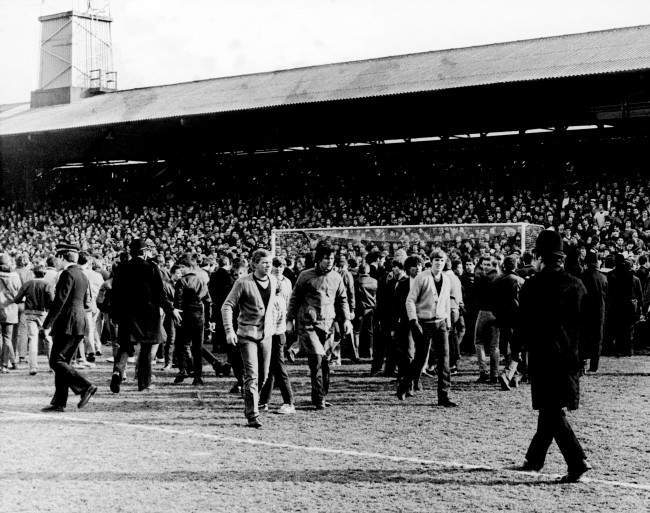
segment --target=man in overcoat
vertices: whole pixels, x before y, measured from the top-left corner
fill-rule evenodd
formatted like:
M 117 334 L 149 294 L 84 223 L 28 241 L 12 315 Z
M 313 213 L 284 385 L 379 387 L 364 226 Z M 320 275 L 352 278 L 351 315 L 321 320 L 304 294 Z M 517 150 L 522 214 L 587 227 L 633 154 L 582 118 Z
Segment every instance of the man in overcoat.
M 592 251 L 588 253 L 585 259 L 586 269 L 581 275 L 581 279 L 586 289 L 587 293 L 585 300 L 585 314 L 586 322 L 584 338 L 581 345 L 581 357 L 584 369 L 587 359 L 589 359 L 589 372 L 597 372 L 602 347 L 606 312 L 608 288 L 607 278 L 598 268 L 598 254 Z
M 63 412 L 67 404 L 68 388 L 81 397 L 77 408 L 83 408 L 97 391 L 97 387 L 70 365 L 71 360 L 86 332 L 86 320 L 85 309 L 90 307 L 89 283 L 82 269 L 77 263 L 79 255 L 79 248 L 71 244 L 59 244 L 56 251 L 63 256 L 63 269 L 57 282 L 54 300 L 42 327 L 43 331 L 50 329 L 53 342 L 49 363 L 55 374 L 55 393 L 48 407 L 43 408 L 43 411 Z
M 149 389 L 151 385 L 152 350 L 154 345 L 164 342 L 165 338 L 163 327 L 163 312 L 168 315 L 176 315 L 165 291 L 161 274 L 157 266 L 149 260 L 153 249 L 141 239 L 134 239 L 128 248 L 132 259 L 120 265 L 119 270 L 114 276 L 111 306 L 111 315 L 118 326 L 118 334 L 119 350 L 116 357 L 110 387 L 112 393 L 119 393 L 121 384 L 128 358 L 135 354 L 135 345 L 140 344 L 140 351 L 138 361 L 138 389 L 141 391 Z
M 584 330 L 584 300 L 587 292 L 581 281 L 564 270 L 564 256 L 562 239 L 555 231 L 545 230 L 537 237 L 536 252 L 541 261 L 540 272 L 530 277 L 522 287 L 520 295 L 520 335 L 529 352 L 529 372 L 533 408 L 539 411 L 537 430 L 530 444 L 522 470 L 539 471 L 543 467 L 550 444 L 555 440 L 568 466 L 568 471 L 560 482 L 577 482 L 590 467 L 586 460 L 586 456 L 566 417 L 564 409 L 575 410 L 579 404 L 579 377 L 582 364 L 579 351 L 580 338 Z

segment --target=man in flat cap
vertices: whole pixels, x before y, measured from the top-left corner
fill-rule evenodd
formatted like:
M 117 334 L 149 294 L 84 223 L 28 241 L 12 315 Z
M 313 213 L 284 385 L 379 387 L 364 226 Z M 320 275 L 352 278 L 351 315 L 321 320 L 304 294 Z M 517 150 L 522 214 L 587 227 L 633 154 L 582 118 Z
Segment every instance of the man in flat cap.
M 152 357 L 158 344 L 164 342 L 166 336 L 163 329 L 163 312 L 167 315 L 174 316 L 176 321 L 181 320 L 174 315 L 173 307 L 165 291 L 160 270 L 150 259 L 153 252 L 153 242 L 134 239 L 129 245 L 130 260 L 120 265 L 113 279 L 113 288 L 111 304 L 111 316 L 118 325 L 118 338 L 119 348 L 115 361 L 110 387 L 112 393 L 119 393 L 128 358 L 135 354 L 135 345 L 140 344 L 140 351 L 138 361 L 138 388 L 141 392 L 151 387 L 151 375 Z
M 98 389 L 69 364 L 86 332 L 86 319 L 85 310 L 90 307 L 89 283 L 82 269 L 77 263 L 79 255 L 79 247 L 66 243 L 57 245 L 57 253 L 62 259 L 62 271 L 57 282 L 54 300 L 42 327 L 43 331 L 51 329 L 53 343 L 49 363 L 55 374 L 55 393 L 50 405 L 42 410 L 61 412 L 66 408 L 68 396 L 68 388 L 81 397 L 77 408 L 83 408 Z
M 586 460 L 586 456 L 565 415 L 564 409 L 576 410 L 579 403 L 579 378 L 582 365 L 579 348 L 580 339 L 584 329 L 584 299 L 587 291 L 581 281 L 563 269 L 565 256 L 561 237 L 555 231 L 545 230 L 538 237 L 536 244 L 536 253 L 540 260 L 540 271 L 525 282 L 520 293 L 520 319 L 518 336 L 529 351 L 529 373 L 533 409 L 539 410 L 537 430 L 530 444 L 521 470 L 538 471 L 542 469 L 550 444 L 555 440 L 568 466 L 568 473 L 559 481 L 564 483 L 577 482 L 590 467 Z

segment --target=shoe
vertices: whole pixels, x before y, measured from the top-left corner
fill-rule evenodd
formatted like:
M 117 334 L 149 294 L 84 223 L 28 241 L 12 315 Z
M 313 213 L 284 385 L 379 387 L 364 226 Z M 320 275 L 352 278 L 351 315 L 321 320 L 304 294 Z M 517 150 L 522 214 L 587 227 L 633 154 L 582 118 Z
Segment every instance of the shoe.
M 450 374 L 451 376 L 458 375 L 458 370 L 456 366 L 454 366 L 450 368 Z
M 9 373 L 9 370 L 7 366 L 2 366 L 0 369 L 0 373 Z
M 164 372 L 170 372 L 172 371 L 172 367 L 171 364 L 166 364 L 168 365 L 163 366 L 160 370 Z
M 231 388 L 229 391 L 230 394 L 242 394 L 242 387 L 237 383 L 235 383 Z
M 122 380 L 122 379 L 119 373 L 113 373 L 111 379 L 110 385 L 110 389 L 112 393 L 117 394 L 120 392 L 120 387 Z
M 259 421 L 257 417 L 253 417 L 255 418 L 248 419 L 247 427 L 251 428 L 255 428 L 258 429 L 262 427 L 262 425 Z
M 412 390 L 408 390 L 408 392 L 407 390 L 405 394 L 406 396 L 407 397 L 412 397 L 414 396 L 414 392 Z
M 543 467 L 543 465 L 539 465 L 530 463 L 529 461 L 525 459 L 522 465 L 516 468 L 516 470 L 524 471 L 529 472 L 540 472 Z
M 93 385 L 90 385 L 82 395 L 80 400 L 78 404 L 78 409 L 82 408 L 87 405 L 87 404 L 92 397 L 97 391 L 97 387 Z
M 102 352 L 99 350 L 98 349 L 95 353 L 95 356 L 100 356 L 100 357 L 102 356 Z
M 152 391 L 152 389 L 156 389 L 155 385 L 151 384 L 148 386 L 143 388 L 139 388 L 138 390 L 139 392 L 148 393 Z
M 406 392 L 401 390 L 398 390 L 396 393 L 397 398 L 401 401 L 404 401 L 406 398 Z
M 489 379 L 489 383 L 492 384 L 498 384 L 499 382 L 499 377 L 497 376 L 491 376 Z
M 231 375 L 232 371 L 232 367 L 230 364 L 226 363 L 221 365 L 221 376 L 223 377 L 227 377 Z
M 195 377 L 193 380 L 192 385 L 195 386 L 204 386 L 205 384 L 202 378 L 203 377 Z
M 481 373 L 476 381 L 476 383 L 489 383 L 490 379 L 489 375 L 484 373 Z
M 293 404 L 289 404 L 285 403 L 279 409 L 277 413 L 280 414 L 294 414 L 296 411 L 295 407 Z
M 110 363 L 114 363 L 114 358 L 112 357 L 110 357 L 105 360 Z
M 569 470 L 567 474 L 559 479 L 558 483 L 575 483 L 579 482 L 584 474 L 588 471 L 592 469 L 592 466 L 583 460 L 582 465 L 579 469 L 575 470 Z
M 38 371 L 36 370 L 31 370 L 29 373 L 29 375 L 33 376 L 38 374 Z
M 178 373 L 180 374 L 177 374 L 174 380 L 174 384 L 179 384 L 181 383 L 188 377 L 187 374 L 183 373 Z
M 268 404 L 260 404 L 258 408 L 260 412 L 268 412 L 269 408 L 268 409 Z
M 506 375 L 507 374 L 501 374 L 498 379 L 502 390 L 507 391 L 511 390 L 510 383 L 510 379 L 509 381 Z
M 438 402 L 438 406 L 445 407 L 456 407 L 459 405 L 447 398 L 446 399 L 440 400 Z
M 95 354 L 93 353 L 89 353 L 86 355 L 86 359 L 87 361 L 92 363 L 95 362 Z
M 45 407 L 40 410 L 43 412 L 63 412 L 65 411 L 65 407 L 57 405 L 55 405 L 49 404 L 51 405 Z
M 322 410 L 324 409 L 332 406 L 332 404 L 324 400 L 314 406 L 318 409 L 316 410 Z
M 162 358 L 157 358 L 156 360 L 156 364 L 164 364 L 164 359 Z
M 83 369 L 84 368 L 96 368 L 96 364 L 92 362 L 88 361 L 81 363 Z

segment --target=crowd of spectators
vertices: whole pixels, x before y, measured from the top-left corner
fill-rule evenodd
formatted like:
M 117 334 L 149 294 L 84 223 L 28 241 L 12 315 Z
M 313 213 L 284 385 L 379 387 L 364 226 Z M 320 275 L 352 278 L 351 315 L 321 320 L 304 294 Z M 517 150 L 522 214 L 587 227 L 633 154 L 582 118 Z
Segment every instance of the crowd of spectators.
M 34 203 L 30 208 L 14 203 L 0 203 L 0 251 L 14 255 L 23 254 L 31 258 L 46 258 L 62 240 L 77 244 L 109 266 L 134 238 L 151 239 L 162 258 L 169 259 L 186 251 L 212 261 L 222 254 L 247 257 L 258 247 L 271 247 L 271 229 L 434 224 L 449 223 L 529 223 L 557 229 L 569 247 L 598 251 L 603 259 L 616 252 L 634 260 L 645 251 L 650 239 L 650 189 L 647 178 L 639 175 L 580 181 L 558 187 L 556 183 L 541 190 L 520 189 L 504 192 L 493 187 L 480 188 L 461 183 L 456 187 L 433 187 L 429 190 L 404 190 L 351 194 L 343 188 L 334 189 L 328 194 L 301 189 L 293 195 L 227 193 L 216 194 L 212 200 L 193 201 L 155 200 L 135 202 L 87 197 L 65 197 Z M 483 251 L 505 255 L 521 247 L 520 233 L 493 229 L 490 234 L 455 234 L 451 231 L 427 238 L 426 233 L 405 239 L 405 231 L 377 233 L 365 240 L 338 238 L 333 242 L 345 247 L 347 253 L 362 253 L 373 246 L 390 254 L 400 247 L 415 252 L 427 253 L 434 243 L 466 257 L 477 256 Z M 279 244 L 279 252 L 294 259 L 305 248 Z

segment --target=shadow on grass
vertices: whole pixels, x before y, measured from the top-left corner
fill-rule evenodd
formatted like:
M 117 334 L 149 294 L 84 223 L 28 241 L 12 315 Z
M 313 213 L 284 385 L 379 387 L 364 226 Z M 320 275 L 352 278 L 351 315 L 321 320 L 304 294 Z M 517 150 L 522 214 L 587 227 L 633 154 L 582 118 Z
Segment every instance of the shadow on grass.
M 479 485 L 486 486 L 504 485 L 511 486 L 536 486 L 553 484 L 553 480 L 544 480 L 538 477 L 525 475 L 508 477 L 494 475 L 494 471 L 479 469 L 475 470 L 455 469 L 429 469 L 425 467 L 414 469 L 395 470 L 375 469 L 303 470 L 235 470 L 213 471 L 190 471 L 182 470 L 166 472 L 117 472 L 113 471 L 99 472 L 54 472 L 50 471 L 36 472 L 0 472 L 0 481 L 9 480 L 36 481 L 36 480 L 65 482 L 70 481 L 90 481 L 94 483 L 130 481 L 187 482 L 226 482 L 316 483 L 341 484 L 360 483 L 390 483 L 442 485 L 447 484 L 473 486 Z

